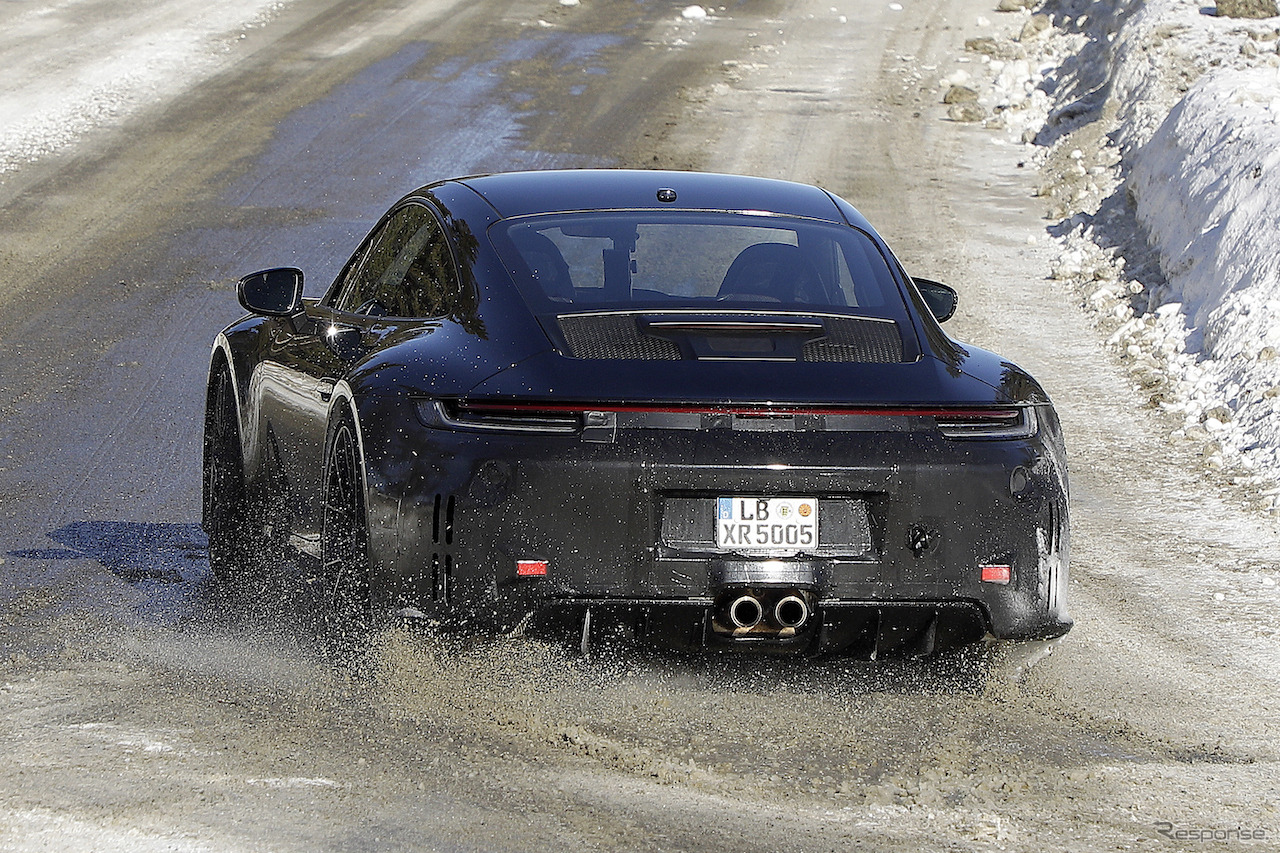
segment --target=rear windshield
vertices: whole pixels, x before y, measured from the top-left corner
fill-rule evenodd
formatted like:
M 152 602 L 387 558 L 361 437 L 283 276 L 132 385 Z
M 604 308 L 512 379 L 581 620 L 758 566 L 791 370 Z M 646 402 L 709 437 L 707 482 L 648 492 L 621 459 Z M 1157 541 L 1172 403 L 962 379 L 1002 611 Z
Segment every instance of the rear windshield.
M 626 213 L 547 214 L 506 220 L 494 226 L 490 237 L 533 312 L 541 314 L 597 309 L 647 309 L 683 308 L 834 311 L 906 320 L 906 307 L 886 260 L 868 236 L 854 228 L 802 219 L 744 214 L 658 212 Z

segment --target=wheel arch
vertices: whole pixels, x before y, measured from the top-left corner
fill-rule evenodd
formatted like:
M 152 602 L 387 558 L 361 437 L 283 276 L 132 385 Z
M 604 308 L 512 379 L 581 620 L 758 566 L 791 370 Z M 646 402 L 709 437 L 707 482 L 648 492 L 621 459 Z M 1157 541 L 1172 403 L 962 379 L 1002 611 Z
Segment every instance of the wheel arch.
M 388 612 L 404 603 L 406 577 L 421 568 L 404 562 L 412 558 L 413 548 L 406 548 L 406 538 L 412 532 L 406 527 L 413 517 L 407 508 L 413 501 L 398 489 L 394 471 L 388 469 L 388 432 L 396 432 L 406 424 L 388 418 L 387 402 L 402 399 L 396 394 L 388 397 L 382 388 L 363 388 L 356 380 L 339 382 L 335 387 L 326 438 L 326 459 L 332 445 L 334 428 L 340 417 L 348 417 L 353 425 L 361 469 L 360 477 L 366 515 L 370 598 L 374 609 Z
M 353 432 L 359 469 L 359 491 L 364 505 L 369 591 L 372 606 L 376 609 L 383 607 L 394 597 L 388 586 L 387 564 L 394 554 L 389 555 L 383 552 L 388 545 L 394 550 L 394 544 L 386 542 L 384 537 L 378 535 L 379 528 L 374 519 L 379 502 L 370 484 L 370 469 L 367 449 L 365 424 L 360 415 L 360 399 L 355 390 L 347 380 L 340 380 L 335 386 L 329 408 L 325 437 L 323 465 L 325 469 L 323 488 L 329 489 L 328 469 L 338 428 L 343 421 L 349 422 Z
M 344 417 L 350 418 L 355 431 L 355 435 L 362 462 L 365 455 L 363 428 L 359 414 L 359 407 L 356 401 L 355 393 L 349 383 L 345 380 L 340 380 L 334 386 L 329 407 L 328 424 L 326 429 L 325 450 L 327 456 L 337 422 Z
M 360 487 L 367 513 L 370 494 L 369 489 L 368 468 L 364 429 L 354 391 L 346 380 L 340 380 L 335 386 L 330 404 L 325 433 L 323 464 L 325 472 L 327 472 L 335 435 L 338 425 L 344 418 L 350 421 L 353 430 L 360 471 Z M 323 478 L 322 488 L 327 488 L 327 473 Z
M 245 400 L 250 379 L 250 371 L 241 359 L 236 358 L 235 349 L 231 340 L 223 331 L 217 335 L 211 350 L 206 385 L 206 414 L 209 413 L 215 378 L 220 370 L 224 370 L 232 377 L 231 385 L 237 419 L 237 425 L 242 445 L 242 454 L 247 453 L 246 430 L 246 411 Z
M 202 442 L 202 468 L 207 470 L 211 428 L 216 404 L 215 397 L 215 382 L 222 373 L 229 375 L 241 457 L 241 466 L 245 464 L 244 422 L 241 383 L 237 380 L 231 346 L 224 333 L 219 333 L 212 347 L 207 377 Z M 202 476 L 202 526 L 207 527 L 210 517 L 212 497 L 211 485 L 207 476 Z

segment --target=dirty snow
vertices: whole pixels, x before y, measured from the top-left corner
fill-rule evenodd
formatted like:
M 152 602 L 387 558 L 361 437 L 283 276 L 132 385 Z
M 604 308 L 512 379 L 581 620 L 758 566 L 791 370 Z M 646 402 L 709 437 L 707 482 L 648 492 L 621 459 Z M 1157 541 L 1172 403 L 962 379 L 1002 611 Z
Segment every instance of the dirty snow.
M 1039 167 L 1053 233 L 1061 245 L 1053 276 L 1073 286 L 1152 405 L 1168 413 L 1170 442 L 1195 446 L 1205 464 L 1248 488 L 1253 506 L 1273 513 L 1280 509 L 1280 72 L 1280 19 L 1217 18 L 1214 5 L 1194 0 L 1051 0 L 1037 8 L 989 16 L 990 37 L 969 40 L 966 56 L 939 78 L 939 92 L 950 93 L 951 117 L 990 127 L 994 144 L 1025 145 L 1027 161 Z
M 135 7 L 127 3 L 105 5 L 95 0 L 8 0 L 0 11 L 0 48 L 9 63 L 0 82 L 0 176 L 70 147 L 99 128 L 118 123 L 145 107 L 170 97 L 216 71 L 230 57 L 240 54 L 251 33 L 278 15 L 293 0 L 229 0 L 217 3 L 172 0 Z

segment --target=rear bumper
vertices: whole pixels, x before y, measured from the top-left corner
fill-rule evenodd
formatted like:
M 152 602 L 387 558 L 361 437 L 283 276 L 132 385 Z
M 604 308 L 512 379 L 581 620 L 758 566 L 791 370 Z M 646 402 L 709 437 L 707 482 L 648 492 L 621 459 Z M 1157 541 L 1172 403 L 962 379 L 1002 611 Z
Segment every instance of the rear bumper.
M 1043 434 L 1022 440 L 951 441 L 928 429 L 829 431 L 795 429 L 618 429 L 603 443 L 570 436 L 480 434 L 430 428 L 366 443 L 370 535 L 375 591 L 387 607 L 409 606 L 442 617 L 463 616 L 509 630 L 532 613 L 536 623 L 579 632 L 589 610 L 594 624 L 687 649 L 721 645 L 821 654 L 917 654 L 991 637 L 1021 639 L 1058 636 L 1071 628 L 1065 600 L 1068 549 L 1067 488 L 1060 446 L 1047 445 Z M 699 524 L 697 512 L 725 495 L 812 496 L 823 506 L 855 507 L 858 532 L 819 552 L 768 558 L 717 551 L 712 532 L 689 534 Z M 724 617 L 725 601 L 746 592 L 770 599 L 794 591 L 810 604 L 809 619 L 792 635 L 776 630 L 734 631 Z M 516 571 L 520 560 L 546 561 L 546 576 L 526 577 Z M 1007 567 L 1006 581 L 983 581 L 983 567 Z

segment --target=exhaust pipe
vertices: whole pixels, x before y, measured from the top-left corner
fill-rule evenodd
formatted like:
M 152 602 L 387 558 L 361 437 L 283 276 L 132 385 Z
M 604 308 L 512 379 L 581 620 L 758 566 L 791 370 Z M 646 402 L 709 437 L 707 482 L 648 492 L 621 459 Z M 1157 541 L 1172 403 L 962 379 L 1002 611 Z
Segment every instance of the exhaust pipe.
M 788 595 L 778 601 L 774 609 L 774 620 L 779 627 L 786 628 L 798 629 L 808 620 L 810 613 L 808 605 L 802 597 L 795 595 Z
M 728 616 L 736 628 L 743 629 L 753 628 L 761 622 L 764 617 L 764 608 L 758 599 L 751 595 L 743 595 L 732 602 L 728 609 Z

